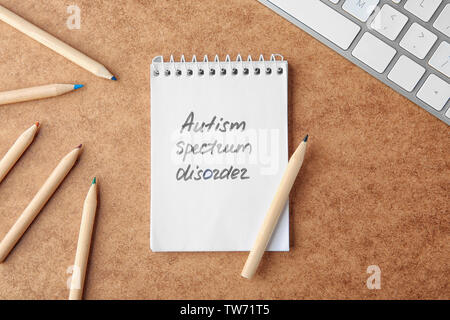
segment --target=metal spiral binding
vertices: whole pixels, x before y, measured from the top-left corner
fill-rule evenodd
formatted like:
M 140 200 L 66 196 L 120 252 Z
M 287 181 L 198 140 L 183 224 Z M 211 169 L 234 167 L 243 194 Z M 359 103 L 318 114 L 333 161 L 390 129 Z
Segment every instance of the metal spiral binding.
M 270 75 L 273 73 L 272 66 L 267 65 L 270 62 L 275 62 L 275 72 L 279 75 L 283 74 L 284 70 L 280 63 L 284 61 L 283 55 L 277 54 L 273 54 L 270 56 L 270 60 L 265 60 L 262 53 L 257 61 L 253 61 L 250 54 L 245 62 L 239 53 L 233 62 L 227 54 L 224 61 L 221 61 L 218 55 L 215 55 L 214 60 L 210 61 L 207 55 L 203 56 L 203 61 L 197 61 L 196 55 L 193 56 L 191 62 L 187 62 L 183 54 L 181 56 L 180 61 L 176 62 L 173 55 L 171 55 L 169 61 L 165 62 L 162 56 L 155 57 L 152 62 L 153 76 L 157 77 L 161 75 L 168 76 L 174 75 L 178 77 L 185 75 L 189 77 L 194 75 L 203 76 L 207 75 L 212 76 L 224 76 L 228 74 L 235 77 L 240 72 L 244 75 L 249 75 L 251 73 L 257 76 L 263 74 Z M 261 63 L 265 67 L 261 71 Z

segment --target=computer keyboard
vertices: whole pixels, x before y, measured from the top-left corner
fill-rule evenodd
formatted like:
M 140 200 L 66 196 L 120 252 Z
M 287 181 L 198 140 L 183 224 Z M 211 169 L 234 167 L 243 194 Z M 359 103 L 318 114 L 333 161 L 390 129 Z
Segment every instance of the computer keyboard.
M 369 73 L 447 124 L 450 123 L 450 0 L 299 0 L 258 0 Z

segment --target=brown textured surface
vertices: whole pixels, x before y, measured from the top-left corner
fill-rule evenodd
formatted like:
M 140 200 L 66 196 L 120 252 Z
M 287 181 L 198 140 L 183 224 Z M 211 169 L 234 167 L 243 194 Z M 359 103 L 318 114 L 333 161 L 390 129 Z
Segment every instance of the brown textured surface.
M 5 234 L 62 156 L 80 143 L 86 145 L 80 161 L 35 221 L 4 264 L 0 264 L 0 299 L 67 299 L 66 269 L 73 263 L 83 201 L 93 175 L 98 176 L 101 195 L 85 294 L 88 299 L 116 298 L 120 299 L 273 298 L 279 299 L 328 298 L 450 298 L 448 278 L 450 157 L 450 138 L 447 126 L 254 0 L 210 1 L 98 1 L 76 0 L 82 11 L 82 30 L 68 30 L 65 24 L 68 1 L 30 1 L 0 0 L 1 4 L 103 63 L 120 81 L 114 82 L 97 78 L 0 21 L 0 91 L 50 83 L 83 83 L 87 88 L 61 97 L 0 107 L 0 156 L 4 154 L 19 134 L 37 120 L 41 121 L 42 129 L 33 144 L 0 186 L 0 239 Z M 290 110 L 289 127 L 291 151 L 306 132 L 311 136 L 306 160 L 291 196 L 291 253 L 266 253 L 257 276 L 251 282 L 239 276 L 247 253 L 152 253 L 149 249 L 150 165 L 149 64 L 154 55 L 172 55 L 257 54 L 281 53 L 290 63 Z M 371 264 L 379 265 L 382 272 L 382 290 L 368 290 L 366 268 Z

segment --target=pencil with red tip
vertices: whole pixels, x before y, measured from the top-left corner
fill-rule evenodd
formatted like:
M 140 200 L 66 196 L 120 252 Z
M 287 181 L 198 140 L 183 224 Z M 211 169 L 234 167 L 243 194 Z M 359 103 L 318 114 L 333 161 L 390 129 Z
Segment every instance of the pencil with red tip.
M 81 144 L 64 157 L 50 175 L 25 209 L 0 243 L 0 264 L 4 261 L 16 244 L 51 197 L 75 164 L 81 152 L 82 146 Z
M 19 137 L 5 155 L 0 161 L 0 183 L 15 164 L 33 141 L 39 129 L 40 124 L 37 122 L 19 136 Z

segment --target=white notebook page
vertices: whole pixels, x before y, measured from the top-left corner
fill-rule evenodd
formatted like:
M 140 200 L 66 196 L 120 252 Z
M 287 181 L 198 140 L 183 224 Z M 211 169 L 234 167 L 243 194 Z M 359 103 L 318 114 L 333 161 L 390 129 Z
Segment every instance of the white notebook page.
M 250 250 L 288 162 L 287 130 L 287 98 L 288 94 L 287 61 L 277 61 L 202 63 L 159 63 L 154 61 L 150 69 L 151 75 L 151 250 L 156 251 L 246 251 Z M 289 251 L 289 227 L 288 206 L 285 207 L 267 250 L 280 251 Z M 216 70 L 215 75 L 209 75 L 209 68 Z M 225 76 L 219 72 L 222 68 L 226 70 Z M 259 75 L 255 74 L 255 67 L 260 69 Z M 199 69 L 204 70 L 204 75 L 199 75 Z M 248 69 L 248 74 L 244 75 L 244 68 Z M 268 67 L 271 71 L 270 75 L 266 73 Z M 170 71 L 170 75 L 164 73 L 166 69 Z M 232 74 L 234 68 L 237 74 Z

